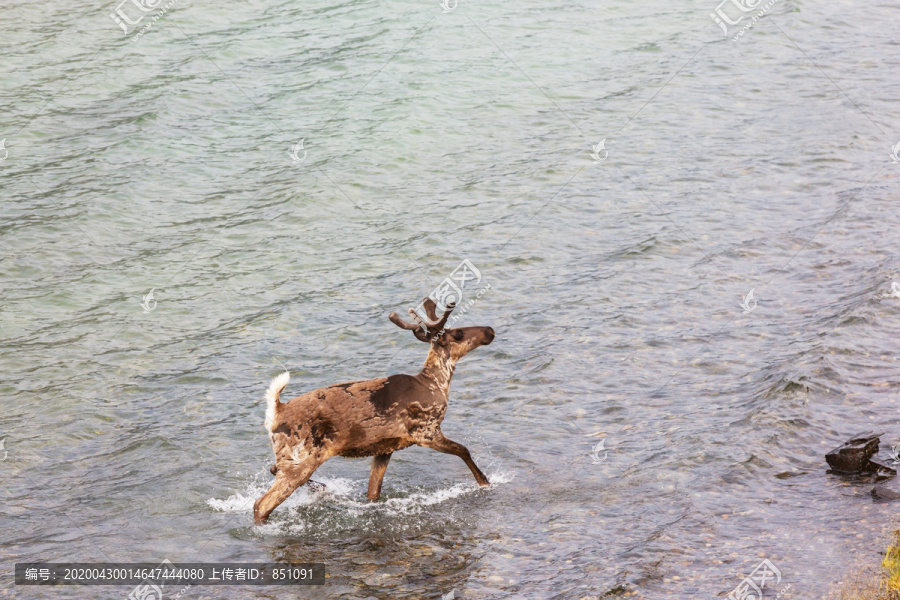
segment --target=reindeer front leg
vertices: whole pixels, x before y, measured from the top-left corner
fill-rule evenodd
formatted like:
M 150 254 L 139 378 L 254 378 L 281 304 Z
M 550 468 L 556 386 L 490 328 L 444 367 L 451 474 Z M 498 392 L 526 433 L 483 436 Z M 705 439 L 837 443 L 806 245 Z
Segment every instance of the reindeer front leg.
M 438 430 L 434 436 L 429 439 L 424 438 L 416 443 L 421 446 L 437 450 L 441 452 L 455 455 L 461 458 L 469 468 L 473 474 L 478 484 L 483 487 L 490 485 L 490 482 L 477 466 L 471 457 L 470 453 L 466 447 L 447 438 Z
M 276 471 L 276 479 L 269 491 L 257 500 L 254 505 L 254 519 L 257 525 L 266 523 L 270 513 L 282 503 L 299 487 L 305 483 L 322 462 L 310 457 L 301 466 L 285 468 L 278 467 Z
M 300 485 L 295 479 L 287 476 L 284 471 L 279 471 L 275 481 L 268 492 L 267 492 L 254 503 L 254 519 L 256 524 L 263 524 L 267 522 L 268 517 L 273 510 L 287 499 Z
M 392 454 L 391 452 L 386 454 L 378 455 L 374 456 L 371 469 L 367 497 L 371 501 L 379 500 L 384 475 Z

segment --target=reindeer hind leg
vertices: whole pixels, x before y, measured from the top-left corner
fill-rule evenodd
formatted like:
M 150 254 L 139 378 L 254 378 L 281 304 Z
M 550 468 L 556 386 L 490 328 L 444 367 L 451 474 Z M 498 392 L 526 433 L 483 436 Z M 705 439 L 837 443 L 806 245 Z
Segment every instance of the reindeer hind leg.
M 390 452 L 385 454 L 377 455 L 373 458 L 367 495 L 367 499 L 371 501 L 378 500 L 380 496 L 384 475 L 392 454 Z

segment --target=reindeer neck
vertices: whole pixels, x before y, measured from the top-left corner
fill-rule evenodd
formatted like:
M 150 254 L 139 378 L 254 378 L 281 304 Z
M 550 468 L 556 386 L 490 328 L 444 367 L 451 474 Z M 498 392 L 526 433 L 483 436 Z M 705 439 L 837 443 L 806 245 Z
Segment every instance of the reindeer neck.
M 448 395 L 450 382 L 455 369 L 456 359 L 452 358 L 449 350 L 432 346 L 427 357 L 422 370 L 419 375 L 421 377 L 436 385 L 445 395 Z

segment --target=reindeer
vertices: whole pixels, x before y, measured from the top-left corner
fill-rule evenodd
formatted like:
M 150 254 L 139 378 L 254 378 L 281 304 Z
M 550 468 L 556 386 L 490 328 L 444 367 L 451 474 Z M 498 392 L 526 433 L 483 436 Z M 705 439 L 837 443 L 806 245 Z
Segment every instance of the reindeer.
M 444 328 L 455 304 L 449 303 L 439 320 L 436 314 L 436 303 L 428 297 L 423 302 L 427 319 L 410 310 L 414 323 L 405 321 L 392 311 L 388 319 L 402 329 L 412 331 L 417 340 L 431 344 L 422 371 L 415 376 L 402 374 L 370 380 L 337 384 L 309 392 L 284 403 L 280 402 L 280 396 L 291 376 L 286 372 L 273 379 L 266 392 L 267 407 L 265 422 L 277 461 L 270 471 L 275 475 L 275 484 L 254 504 L 254 519 L 257 524 L 265 523 L 271 512 L 307 481 L 318 467 L 333 456 L 356 457 L 373 457 L 367 494 L 368 501 L 379 500 L 384 475 L 393 452 L 415 444 L 460 457 L 471 471 L 480 487 L 491 485 L 472 459 L 468 449 L 444 436 L 440 427 L 447 409 L 450 383 L 457 361 L 473 349 L 492 342 L 496 334 L 491 327 Z

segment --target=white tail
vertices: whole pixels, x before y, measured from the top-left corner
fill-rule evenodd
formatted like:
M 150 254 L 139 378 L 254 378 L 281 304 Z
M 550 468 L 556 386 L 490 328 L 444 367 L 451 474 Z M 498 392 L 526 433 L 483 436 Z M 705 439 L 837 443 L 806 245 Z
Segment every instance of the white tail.
M 276 425 L 275 421 L 281 393 L 288 383 L 290 379 L 290 372 L 284 372 L 273 379 L 270 384 L 265 394 L 267 405 L 265 420 L 265 427 L 271 433 Z

